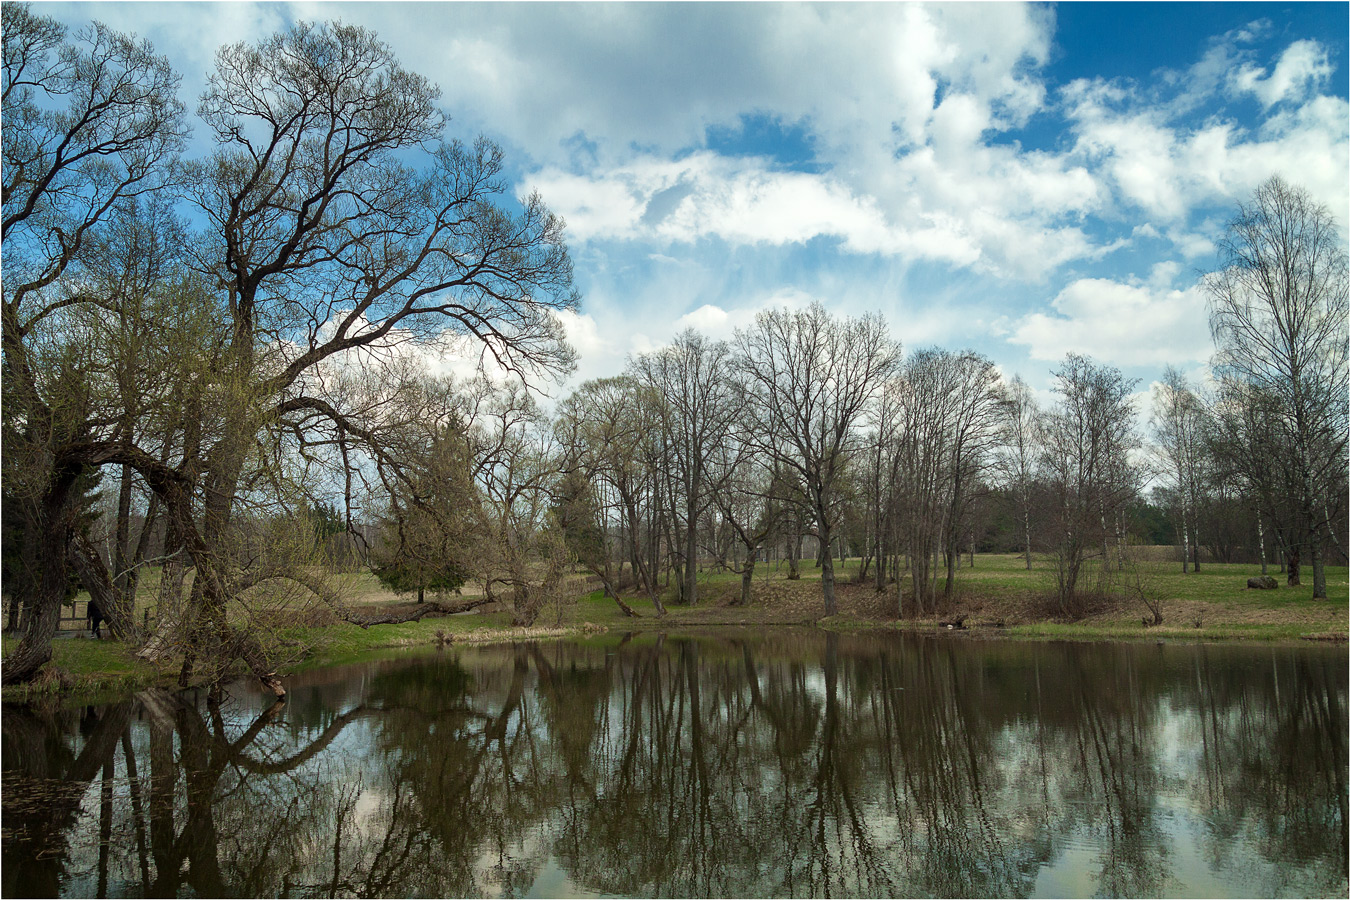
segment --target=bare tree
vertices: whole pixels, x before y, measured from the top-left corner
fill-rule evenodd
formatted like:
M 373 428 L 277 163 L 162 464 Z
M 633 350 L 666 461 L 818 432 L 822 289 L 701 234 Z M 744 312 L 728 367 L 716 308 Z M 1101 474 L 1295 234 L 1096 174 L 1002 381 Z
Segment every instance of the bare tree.
M 953 476 L 957 468 L 952 424 L 958 420 L 961 403 L 960 374 L 954 355 L 936 348 L 926 348 L 908 357 L 899 376 L 887 383 L 881 405 L 894 416 L 889 475 L 895 493 L 894 514 L 896 531 L 903 534 L 903 544 L 907 550 L 916 612 L 930 613 L 936 610 L 936 583 L 943 540 L 950 537 L 950 517 L 953 511 Z M 902 604 L 898 604 L 897 613 L 903 614 Z
M 499 386 L 481 377 L 470 386 L 465 413 L 476 479 L 482 488 L 487 539 L 479 542 L 473 569 L 482 581 L 490 598 L 498 587 L 508 588 L 515 626 L 532 626 L 546 601 L 553 598 L 569 564 L 559 524 L 551 517 L 561 475 L 554 435 L 525 386 L 517 380 Z
M 731 377 L 731 352 L 727 343 L 711 341 L 692 329 L 682 332 L 669 347 L 633 359 L 633 372 L 649 389 L 656 402 L 672 472 L 681 503 L 674 511 L 681 527 L 681 602 L 696 604 L 699 548 L 698 520 L 712 503 L 707 483 L 709 463 L 732 424 L 740 420 L 743 401 Z
M 1220 491 L 1230 491 L 1241 498 L 1254 517 L 1263 576 L 1267 573 L 1266 524 L 1272 524 L 1271 542 L 1278 547 L 1291 584 L 1299 584 L 1297 544 L 1291 553 L 1285 530 L 1288 523 L 1294 521 L 1287 508 L 1290 490 L 1287 454 L 1282 455 L 1277 427 L 1278 405 L 1246 383 L 1225 378 L 1210 410 L 1211 428 L 1206 436 L 1205 453 L 1211 468 L 1212 481 Z
M 952 417 L 944 424 L 949 444 L 949 490 L 944 551 L 946 555 L 947 577 L 945 596 L 950 598 L 953 591 L 961 532 L 972 501 L 987 469 L 991 466 L 993 443 L 998 436 L 999 415 L 998 399 L 999 376 L 991 360 L 971 351 L 950 355 L 954 382 Z
M 1032 494 L 1040 450 L 1040 411 L 1030 388 L 1020 376 L 1014 376 L 1003 396 L 1004 432 L 1000 457 L 1000 465 L 1004 478 L 1016 501 L 1022 527 L 1022 543 L 1026 570 L 1032 569 L 1031 549 L 1031 518 Z
M 775 468 L 773 458 L 764 452 L 762 444 L 747 429 L 753 423 L 740 413 L 718 445 L 708 466 L 710 493 L 723 525 L 746 555 L 738 567 L 742 580 L 738 605 L 748 605 L 759 555 L 779 529 L 790 499 L 783 491 L 784 485 Z
M 1324 494 L 1346 470 L 1347 422 L 1347 316 L 1350 312 L 1350 286 L 1344 236 L 1326 207 L 1315 202 L 1307 192 L 1275 176 L 1259 186 L 1249 203 L 1241 204 L 1220 245 L 1224 264 L 1204 281 L 1210 302 L 1210 319 L 1217 350 L 1213 365 L 1220 377 L 1241 383 L 1273 401 L 1280 448 L 1294 467 L 1294 496 L 1290 497 L 1290 540 L 1310 551 L 1314 572 L 1313 597 L 1326 598 L 1324 555 L 1330 528 Z
M 1042 471 L 1050 488 L 1052 548 L 1056 559 L 1057 597 L 1061 614 L 1077 615 L 1079 580 L 1086 560 L 1100 558 L 1103 587 L 1110 581 L 1110 547 L 1113 536 L 1120 542 L 1118 518 L 1137 496 L 1141 479 L 1129 456 L 1140 444 L 1134 428 L 1135 413 L 1130 395 L 1136 381 L 1124 378 L 1118 370 L 1070 353 L 1055 376 L 1060 402 L 1044 417 Z
M 1183 545 L 1183 573 L 1187 572 L 1189 559 L 1195 571 L 1199 571 L 1199 539 L 1197 531 L 1198 518 L 1206 476 L 1206 415 L 1204 405 L 1192 390 L 1181 372 L 1169 365 L 1165 368 L 1162 382 L 1155 394 L 1152 420 L 1155 437 L 1155 449 L 1163 469 L 1171 480 L 1177 509 L 1177 523 Z
M 801 478 L 817 539 L 828 548 L 838 519 L 835 493 L 844 469 L 860 441 L 855 426 L 860 424 L 865 409 L 899 361 L 899 346 L 888 335 L 882 318 L 871 314 L 858 319 L 835 319 L 818 302 L 803 310 L 770 310 L 759 313 L 754 326 L 735 334 L 740 364 L 756 395 L 757 438 L 774 459 Z M 837 613 L 833 560 L 827 552 L 822 559 L 822 589 L 826 616 Z

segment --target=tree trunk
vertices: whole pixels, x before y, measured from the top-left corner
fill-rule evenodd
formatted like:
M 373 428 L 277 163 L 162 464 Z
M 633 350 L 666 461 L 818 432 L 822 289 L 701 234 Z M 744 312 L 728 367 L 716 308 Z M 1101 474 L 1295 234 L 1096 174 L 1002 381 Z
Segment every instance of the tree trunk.
M 1183 540 L 1183 557 L 1182 561 L 1183 569 L 1183 574 L 1189 574 L 1190 544 L 1190 530 L 1183 505 L 1181 520 L 1181 532 Z
M 802 537 L 800 533 L 794 533 L 789 540 L 789 548 L 788 561 L 789 565 L 788 580 L 799 580 L 801 576 L 799 565 L 799 559 L 801 551 L 801 545 Z
M 826 616 L 832 616 L 837 614 L 835 587 L 834 562 L 830 547 L 833 536 L 833 528 L 827 513 L 827 498 L 825 492 L 818 485 L 812 489 L 814 511 L 817 522 L 817 537 L 821 550 L 819 558 L 821 569 L 821 582 Z
M 914 611 L 916 615 L 922 614 L 928 611 L 929 605 L 929 564 L 931 558 L 927 547 L 920 545 L 915 545 L 911 553 L 910 567 L 914 598 Z
M 695 606 L 697 598 L 697 576 L 698 568 L 697 563 L 698 551 L 695 521 L 696 510 L 691 502 L 686 511 L 687 517 L 687 524 L 685 538 L 685 565 L 683 594 L 682 601 L 688 605 Z
M 627 617 L 637 618 L 642 616 L 624 602 L 619 593 L 618 587 L 611 579 L 607 572 L 599 571 L 597 573 L 602 580 L 604 588 L 605 594 L 609 597 L 614 600 L 616 604 Z
M 111 588 L 119 592 L 119 596 L 129 596 L 134 600 L 134 586 L 127 590 L 128 581 L 134 581 L 130 545 L 130 508 L 132 488 L 132 466 L 124 463 L 121 467 L 112 561 Z
M 878 593 L 883 592 L 885 588 L 886 566 L 887 555 L 890 549 L 883 541 L 878 528 L 875 547 L 876 558 L 875 589 Z
M 955 578 L 955 571 L 959 555 L 959 551 L 954 545 L 948 547 L 945 556 L 946 581 L 943 594 L 945 599 L 950 600 L 953 590 Z
M 1025 567 L 1027 571 L 1031 571 L 1032 567 L 1031 548 L 1031 535 L 1029 509 L 1029 503 L 1024 502 L 1024 541 Z
M 1191 546 L 1192 548 L 1192 571 L 1196 573 L 1200 573 L 1199 552 L 1198 517 L 1198 510 L 1193 504 L 1192 511 Z
M 1325 568 L 1323 554 L 1321 535 L 1315 532 L 1312 539 L 1311 548 L 1313 572 L 1313 599 L 1327 599 L 1327 592 Z
M 756 562 L 755 551 L 751 550 L 743 569 L 740 597 L 737 605 L 742 606 L 746 606 L 750 603 L 751 590 Z
M 134 606 L 116 588 L 103 565 L 102 560 L 86 535 L 76 533 L 72 537 L 68 546 L 67 559 L 105 619 L 114 638 L 129 643 L 139 642 L 143 637 L 134 617 Z
M 1259 508 L 1257 514 L 1257 525 L 1261 570 L 1262 576 L 1266 576 L 1268 567 L 1264 537 L 1264 531 Z
M 66 551 L 71 537 L 71 496 L 76 472 L 68 470 L 56 473 L 44 499 L 37 517 L 35 533 L 28 537 L 37 541 L 36 553 L 39 570 L 34 595 L 24 601 L 26 609 L 23 624 L 23 635 L 17 647 L 5 656 L 0 682 L 6 685 L 23 683 L 32 679 L 52 657 L 52 644 L 59 622 L 61 605 L 65 598 L 68 584 L 66 562 Z
M 837 614 L 837 607 L 835 593 L 834 561 L 830 553 L 825 553 L 821 561 L 822 565 L 821 580 L 825 612 L 825 616 L 832 616 Z
M 1301 584 L 1300 577 L 1300 549 L 1297 545 L 1288 550 L 1287 565 L 1287 583 L 1291 586 L 1297 586 Z
M 528 586 L 516 583 L 513 587 L 513 625 L 519 627 L 527 627 L 532 625 L 537 618 L 538 610 L 532 602 Z
M 936 598 L 937 594 L 936 587 L 939 574 L 942 568 L 941 557 L 941 548 L 939 542 L 941 538 L 934 540 L 932 563 L 930 571 L 931 575 L 931 582 L 928 588 L 927 597 L 929 601 L 929 611 L 936 611 Z M 942 534 L 939 530 L 938 534 Z

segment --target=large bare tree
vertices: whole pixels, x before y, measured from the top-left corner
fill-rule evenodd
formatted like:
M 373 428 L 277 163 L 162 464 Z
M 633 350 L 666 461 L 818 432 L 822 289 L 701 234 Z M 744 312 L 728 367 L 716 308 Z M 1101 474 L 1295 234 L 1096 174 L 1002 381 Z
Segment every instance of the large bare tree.
M 845 468 L 859 446 L 859 426 L 865 409 L 899 361 L 899 344 L 889 337 L 884 321 L 874 314 L 855 319 L 833 317 L 817 302 L 802 310 L 767 310 L 760 313 L 752 327 L 737 331 L 735 342 L 744 376 L 755 393 L 752 409 L 759 418 L 755 432 L 767 453 L 801 480 L 815 535 L 822 546 L 828 548 L 839 518 L 835 495 Z M 837 613 L 833 559 L 828 551 L 822 555 L 822 590 L 826 616 Z
M 732 425 L 742 419 L 743 396 L 732 377 L 730 347 L 724 342 L 712 341 L 692 329 L 682 332 L 669 347 L 639 356 L 633 361 L 634 376 L 646 385 L 656 403 L 671 469 L 678 502 L 673 511 L 681 528 L 679 553 L 681 581 L 680 596 L 682 603 L 696 604 L 699 551 L 698 520 L 712 504 L 712 491 L 707 483 L 711 461 Z
M 217 338 L 209 370 L 185 384 L 187 429 L 170 457 L 84 412 L 72 417 L 67 448 L 48 462 L 52 520 L 68 521 L 70 484 L 83 468 L 127 466 L 155 493 L 167 519 L 172 551 L 190 560 L 195 570 L 185 618 L 175 624 L 185 648 L 184 678 L 198 656 L 219 673 L 239 655 L 278 691 L 267 660 L 233 628 L 227 606 L 243 586 L 273 575 L 266 563 L 244 572 L 233 548 L 239 510 L 265 496 L 281 502 L 289 467 L 329 459 L 352 504 L 351 477 L 375 468 L 396 478 L 410 477 L 389 439 L 391 410 L 416 407 L 397 392 L 414 389 L 416 379 L 395 378 L 381 396 L 343 390 L 343 371 L 397 363 L 413 344 L 451 344 L 480 352 L 501 368 L 531 378 L 566 371 L 573 357 L 551 312 L 577 303 L 561 224 L 535 195 L 517 205 L 505 195 L 501 150 L 482 138 L 471 146 L 445 140 L 435 87 L 402 67 L 372 32 L 350 26 L 302 24 L 257 44 L 222 47 L 198 111 L 218 149 L 184 168 L 186 193 L 204 225 L 189 243 L 192 267 L 206 279 L 208 332 Z M 13 145 L 6 133 L 5 236 L 6 425 L 35 422 L 32 413 L 9 419 L 11 394 L 29 405 L 31 335 L 40 321 L 82 301 L 82 281 L 69 276 L 81 242 L 121 197 L 162 183 L 181 136 L 172 73 L 144 47 L 95 30 L 90 51 L 60 50 L 59 28 L 6 10 L 5 22 L 5 116 L 26 117 Z M 75 100 L 74 112 L 43 118 L 51 104 L 25 98 L 40 88 L 41 59 L 74 59 L 82 52 L 106 57 L 103 65 L 51 65 L 53 84 Z M 50 650 L 25 651 L 4 668 L 6 681 L 30 677 Z M 104 148 L 99 166 L 58 150 L 76 144 Z M 54 553 L 65 554 L 69 527 L 52 526 Z M 66 256 L 37 259 L 35 248 L 75 248 Z M 45 591 L 39 604 L 54 625 L 53 591 Z M 35 177 L 39 163 L 62 177 Z M 76 143 L 57 126 L 83 134 Z M 22 260 L 24 278 L 8 277 Z M 117 103 L 139 101 L 119 114 Z
M 1294 468 L 1293 495 L 1277 507 L 1291 511 L 1286 527 L 1294 544 L 1310 551 L 1314 573 L 1313 597 L 1326 598 L 1324 551 L 1331 527 L 1325 493 L 1341 482 L 1346 468 L 1347 424 L 1347 317 L 1350 313 L 1350 293 L 1345 236 L 1325 206 L 1314 201 L 1307 191 L 1274 176 L 1258 188 L 1249 202 L 1241 204 L 1220 245 L 1222 266 L 1205 280 L 1216 351 L 1213 366 L 1220 378 L 1245 388 L 1231 392 L 1235 398 L 1258 396 L 1272 402 L 1279 445 L 1271 451 L 1285 455 Z

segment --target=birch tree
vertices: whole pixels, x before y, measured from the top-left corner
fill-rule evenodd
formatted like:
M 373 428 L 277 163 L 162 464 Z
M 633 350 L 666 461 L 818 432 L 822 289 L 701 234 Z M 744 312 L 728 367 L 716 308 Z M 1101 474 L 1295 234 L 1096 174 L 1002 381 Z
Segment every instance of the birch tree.
M 1216 352 L 1212 365 L 1218 375 L 1273 401 L 1279 444 L 1275 452 L 1285 454 L 1294 469 L 1293 495 L 1288 498 L 1290 540 L 1310 554 L 1314 572 L 1313 597 L 1326 599 L 1324 553 L 1331 531 L 1326 492 L 1335 489 L 1346 469 L 1347 425 L 1347 317 L 1350 313 L 1350 285 L 1344 235 L 1326 207 L 1315 202 L 1307 191 L 1275 176 L 1263 183 L 1230 223 L 1220 245 L 1222 265 L 1205 280 Z
M 1188 572 L 1188 559 L 1195 572 L 1200 571 L 1199 554 L 1198 520 L 1206 478 L 1207 446 L 1206 440 L 1207 420 L 1204 405 L 1189 386 L 1183 374 L 1170 365 L 1164 369 L 1163 381 L 1155 392 L 1152 421 L 1155 437 L 1155 449 L 1163 469 L 1171 480 L 1177 509 L 1176 523 L 1183 542 L 1183 573 Z

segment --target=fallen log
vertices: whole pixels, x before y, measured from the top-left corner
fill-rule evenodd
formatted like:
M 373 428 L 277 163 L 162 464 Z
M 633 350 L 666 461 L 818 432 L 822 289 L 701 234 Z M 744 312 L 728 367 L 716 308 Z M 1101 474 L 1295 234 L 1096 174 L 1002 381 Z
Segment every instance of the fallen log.
M 358 611 L 341 604 L 329 604 L 332 611 L 342 620 L 366 629 L 373 625 L 388 624 L 400 624 L 411 621 L 417 621 L 430 614 L 437 613 L 449 615 L 468 611 L 495 601 L 492 597 L 468 598 L 452 603 L 437 601 L 426 601 L 413 607 L 372 614 Z

